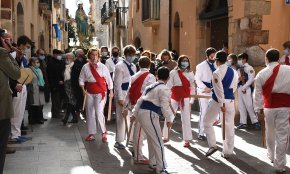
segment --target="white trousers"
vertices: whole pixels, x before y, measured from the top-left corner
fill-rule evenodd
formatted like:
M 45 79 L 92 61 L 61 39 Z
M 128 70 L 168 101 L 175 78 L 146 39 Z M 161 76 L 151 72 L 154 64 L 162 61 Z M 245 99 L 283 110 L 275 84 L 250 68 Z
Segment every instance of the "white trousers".
M 245 95 L 242 91 L 242 87 L 239 87 L 238 90 L 238 106 L 240 114 L 240 123 L 245 124 L 247 124 L 247 114 L 248 112 L 252 123 L 253 124 L 258 122 L 258 121 L 257 117 L 254 111 L 252 96 L 252 93 L 250 88 L 247 89 Z
M 96 134 L 97 132 L 97 124 L 95 123 L 98 123 L 98 127 L 101 129 L 102 133 L 106 132 L 105 120 L 104 115 L 103 113 L 106 100 L 106 96 L 103 100 L 101 94 L 87 94 L 87 101 L 86 99 L 87 104 L 86 113 L 87 111 L 87 116 L 88 134 Z
M 135 123 L 134 121 L 135 127 L 134 125 L 133 142 L 134 155 L 135 153 L 134 159 L 138 161 L 140 160 L 144 160 L 144 158 L 142 150 L 144 143 L 143 145 L 144 138 L 145 140 L 146 135 L 144 131 L 141 126 L 140 121 L 136 119 Z
M 12 102 L 13 100 L 13 105 L 14 115 L 12 119 L 11 117 L 11 138 L 18 138 L 18 136 L 21 136 L 21 125 L 23 120 L 25 109 L 27 97 L 27 92 L 26 85 L 23 85 L 22 91 L 17 93 L 17 97 L 13 97 Z
M 137 118 L 139 121 L 141 125 L 147 136 L 148 145 L 149 151 L 149 160 L 151 165 L 156 164 L 156 167 L 157 171 L 161 171 L 167 167 L 167 164 L 165 160 L 164 145 L 162 139 L 162 134 L 159 121 L 159 116 L 155 113 L 151 111 L 142 109 L 140 109 L 138 113 Z
M 277 108 L 269 109 L 265 108 L 264 111 L 265 116 L 266 136 L 266 141 L 268 153 L 269 158 L 274 161 L 274 167 L 277 169 L 284 169 L 286 164 L 286 154 L 288 149 L 289 139 L 289 122 L 288 120 L 290 116 L 289 114 L 290 110 L 289 111 L 290 108 Z
M 123 106 L 119 105 L 118 101 L 116 101 L 116 142 L 121 143 L 126 139 L 125 126 L 125 120 L 122 114 L 123 108 Z M 125 117 L 127 118 L 127 125 L 129 129 L 129 125 L 130 121 L 129 116 Z
M 190 117 L 190 113 L 191 107 L 190 102 L 190 98 L 185 98 L 184 101 L 184 105 L 182 109 L 181 104 L 181 103 L 176 101 L 172 99 L 171 102 L 171 104 L 175 113 L 177 113 L 176 112 L 178 108 L 179 107 L 181 111 L 182 130 L 183 134 L 183 139 L 184 141 L 188 141 L 192 140 L 191 122 Z M 164 123 L 163 132 L 163 137 L 166 139 L 168 139 L 168 129 L 166 122 L 167 124 L 166 120 Z
M 233 154 L 234 144 L 234 120 L 235 112 L 234 101 L 230 101 L 232 102 L 226 102 L 225 105 L 226 109 L 225 116 L 225 139 L 223 142 L 223 153 L 226 154 Z M 220 113 L 221 118 L 221 122 L 223 118 L 223 114 L 221 113 L 221 109 L 218 103 L 214 100 L 210 100 L 209 105 L 206 111 L 204 118 L 204 124 L 205 132 L 206 134 L 209 147 L 215 147 L 216 145 L 216 139 L 215 132 L 213 127 L 213 123 L 216 118 L 216 115 Z
M 199 108 L 200 106 L 199 120 L 198 131 L 198 135 L 204 136 L 205 132 L 204 134 L 204 116 L 206 112 L 209 102 L 209 99 L 203 98 L 199 98 Z M 199 95 L 204 95 L 204 93 L 198 92 Z

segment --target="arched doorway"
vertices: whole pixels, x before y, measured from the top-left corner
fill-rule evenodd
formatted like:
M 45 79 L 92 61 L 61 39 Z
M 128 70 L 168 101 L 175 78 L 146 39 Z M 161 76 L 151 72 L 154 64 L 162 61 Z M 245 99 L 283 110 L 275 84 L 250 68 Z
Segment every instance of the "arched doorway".
M 24 11 L 21 3 L 19 2 L 17 5 L 17 25 L 16 23 L 17 27 L 17 35 L 18 37 L 22 35 L 24 35 Z
M 138 37 L 137 36 L 134 40 L 134 46 L 137 48 L 141 47 L 141 39 Z
M 180 20 L 179 14 L 180 13 L 176 12 L 174 17 L 174 21 L 173 26 L 174 24 L 173 37 L 173 43 L 172 41 L 173 45 L 172 45 L 173 50 L 175 50 L 179 55 L 180 53 L 180 23 L 181 25 Z

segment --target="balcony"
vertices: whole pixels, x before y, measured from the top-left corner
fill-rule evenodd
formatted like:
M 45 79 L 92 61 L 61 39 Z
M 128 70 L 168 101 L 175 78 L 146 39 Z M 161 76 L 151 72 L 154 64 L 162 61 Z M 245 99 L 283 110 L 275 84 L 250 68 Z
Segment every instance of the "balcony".
M 142 22 L 145 27 L 155 27 L 159 26 L 160 22 L 160 0 L 142 0 Z
M 54 7 L 57 8 L 61 8 L 61 0 L 54 0 Z
M 52 11 L 52 0 L 39 0 L 39 10 L 43 12 L 42 13 L 45 15 L 49 15 L 47 16 L 51 15 Z
M 102 9 L 101 10 L 101 24 L 103 25 L 107 25 L 111 22 L 108 21 L 109 17 L 108 12 L 109 12 L 107 8 L 107 3 L 106 1 L 103 5 Z
M 117 28 L 126 28 L 126 13 L 124 13 L 119 9 L 117 9 L 116 12 L 116 24 Z
M 108 8 L 108 15 L 110 19 L 108 20 L 113 21 L 116 16 L 116 11 L 114 5 L 113 0 L 109 0 L 108 5 L 109 3 Z

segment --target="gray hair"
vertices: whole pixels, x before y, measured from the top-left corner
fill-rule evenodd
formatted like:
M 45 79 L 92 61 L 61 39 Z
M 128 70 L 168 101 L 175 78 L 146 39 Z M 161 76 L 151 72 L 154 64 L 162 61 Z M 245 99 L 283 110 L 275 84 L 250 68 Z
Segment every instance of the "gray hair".
M 66 52 L 65 57 L 70 56 L 74 59 L 72 60 L 75 60 L 75 55 L 71 52 L 68 53 L 67 54 Z
M 75 52 L 76 55 L 78 55 L 80 51 L 84 51 L 81 49 L 77 49 Z

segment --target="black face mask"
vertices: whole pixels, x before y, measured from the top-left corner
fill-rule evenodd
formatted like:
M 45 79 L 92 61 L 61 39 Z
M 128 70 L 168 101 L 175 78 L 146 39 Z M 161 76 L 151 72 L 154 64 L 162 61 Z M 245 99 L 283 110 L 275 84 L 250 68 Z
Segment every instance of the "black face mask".
M 119 53 L 117 52 L 112 52 L 113 57 L 118 57 Z

